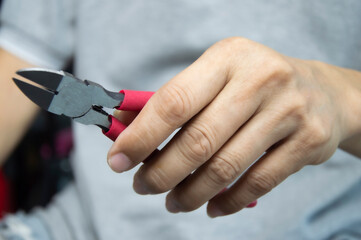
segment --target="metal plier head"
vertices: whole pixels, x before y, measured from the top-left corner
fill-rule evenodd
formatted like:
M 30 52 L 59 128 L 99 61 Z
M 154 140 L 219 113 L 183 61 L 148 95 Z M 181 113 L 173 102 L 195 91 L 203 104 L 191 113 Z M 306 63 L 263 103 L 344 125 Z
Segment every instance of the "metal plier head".
M 105 131 L 109 129 L 110 125 L 108 118 L 108 114 L 102 109 L 103 107 L 112 108 L 117 108 L 123 101 L 124 95 L 117 92 L 111 92 L 105 89 L 99 84 L 86 80 L 81 80 L 68 73 L 61 71 L 56 71 L 38 68 L 30 68 L 17 71 L 17 74 L 37 84 L 38 86 L 33 85 L 15 78 L 12 78 L 16 84 L 25 95 L 35 103 L 44 109 L 55 114 L 67 116 L 78 122 L 85 124 L 94 124 L 100 127 Z

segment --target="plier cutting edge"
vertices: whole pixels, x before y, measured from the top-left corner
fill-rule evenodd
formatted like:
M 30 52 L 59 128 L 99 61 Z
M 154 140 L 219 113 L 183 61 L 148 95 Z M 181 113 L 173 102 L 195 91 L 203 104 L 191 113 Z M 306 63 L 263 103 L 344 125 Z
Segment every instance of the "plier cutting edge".
M 76 121 L 86 125 L 93 124 L 99 126 L 102 130 L 103 134 L 115 142 L 116 137 L 127 127 L 114 117 L 103 110 L 103 107 L 129 111 L 140 111 L 154 92 L 126 90 L 122 90 L 119 92 L 111 92 L 107 90 L 100 85 L 94 82 L 86 80 L 81 80 L 69 73 L 63 71 L 59 71 L 37 68 L 29 68 L 19 70 L 15 73 L 37 84 L 38 86 L 13 78 L 14 82 L 25 95 L 36 104 L 42 108 L 52 113 L 59 115 L 64 115 L 71 118 Z

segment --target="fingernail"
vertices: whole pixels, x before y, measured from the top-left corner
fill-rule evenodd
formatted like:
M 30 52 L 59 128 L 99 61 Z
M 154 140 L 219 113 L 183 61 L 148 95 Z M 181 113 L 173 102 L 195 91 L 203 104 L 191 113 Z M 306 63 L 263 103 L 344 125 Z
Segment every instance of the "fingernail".
M 166 207 L 168 211 L 172 213 L 176 213 L 180 212 L 180 209 L 177 204 L 174 200 L 170 199 L 171 200 L 167 200 L 166 203 Z
M 224 214 L 219 208 L 214 205 L 210 205 L 208 208 L 208 209 L 207 213 L 209 217 L 213 218 L 221 216 L 225 215 Z
M 254 201 L 245 207 L 249 208 L 252 208 L 256 206 L 257 204 L 257 200 Z
M 136 193 L 143 195 L 149 194 L 149 191 L 148 190 L 141 182 L 136 176 L 134 179 L 133 188 Z
M 123 172 L 130 169 L 132 167 L 132 163 L 128 157 L 124 154 L 122 153 L 118 153 L 114 155 L 109 158 L 108 163 L 112 170 L 119 173 Z

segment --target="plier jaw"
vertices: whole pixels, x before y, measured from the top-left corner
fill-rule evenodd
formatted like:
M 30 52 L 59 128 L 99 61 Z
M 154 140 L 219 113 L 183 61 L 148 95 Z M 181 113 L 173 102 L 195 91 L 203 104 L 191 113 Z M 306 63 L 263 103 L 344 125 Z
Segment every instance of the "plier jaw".
M 17 74 L 25 78 L 38 85 L 38 86 L 13 78 L 14 82 L 27 97 L 42 108 L 57 115 L 64 115 L 71 118 L 76 121 L 87 125 L 91 124 L 99 126 L 103 131 L 103 133 L 113 140 L 121 133 L 119 131 L 124 130 L 125 126 L 103 110 L 103 107 L 123 110 L 140 111 L 147 101 L 152 96 L 153 92 L 149 92 L 125 90 L 118 92 L 111 92 L 107 90 L 100 85 L 94 82 L 86 80 L 81 80 L 66 72 L 62 71 L 56 71 L 38 68 L 29 68 L 17 71 Z M 111 132 L 112 137 L 108 136 Z

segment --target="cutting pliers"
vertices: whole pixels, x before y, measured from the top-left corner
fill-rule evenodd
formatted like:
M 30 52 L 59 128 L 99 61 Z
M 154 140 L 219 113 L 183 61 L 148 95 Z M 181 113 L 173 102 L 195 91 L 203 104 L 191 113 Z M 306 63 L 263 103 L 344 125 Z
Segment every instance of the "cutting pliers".
M 42 108 L 52 113 L 69 117 L 78 122 L 85 124 L 93 124 L 99 126 L 107 137 L 114 141 L 117 137 L 126 127 L 126 126 L 114 117 L 103 110 L 103 107 L 129 111 L 140 111 L 154 92 L 126 90 L 122 90 L 119 92 L 110 92 L 97 83 L 91 81 L 79 79 L 69 73 L 62 71 L 56 71 L 38 68 L 28 68 L 17 71 L 17 74 L 37 84 L 38 86 L 13 78 L 14 82 L 25 95 L 36 104 Z

